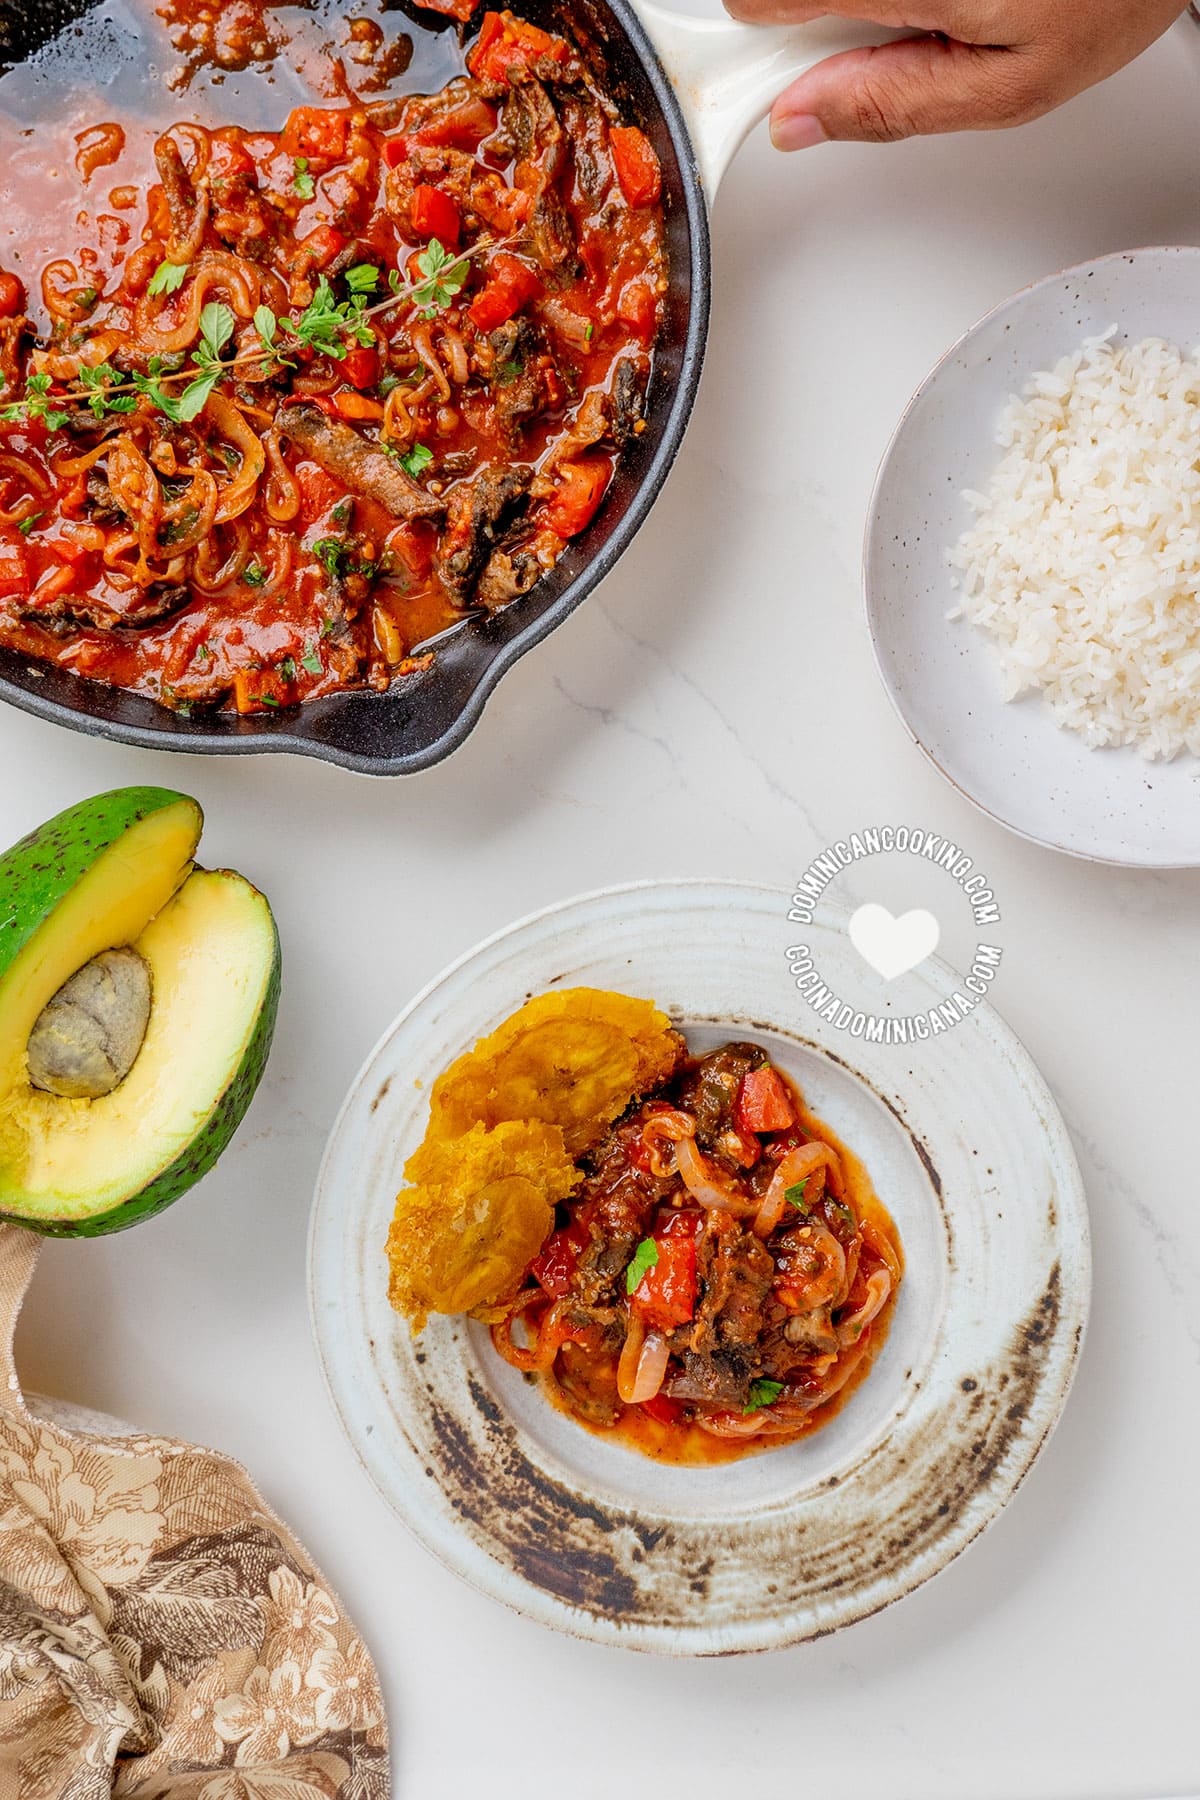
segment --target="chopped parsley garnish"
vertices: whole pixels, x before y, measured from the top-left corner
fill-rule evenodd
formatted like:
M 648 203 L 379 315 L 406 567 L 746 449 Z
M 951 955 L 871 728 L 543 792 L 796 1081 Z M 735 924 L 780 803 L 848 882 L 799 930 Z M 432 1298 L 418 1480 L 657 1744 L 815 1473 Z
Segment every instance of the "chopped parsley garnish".
M 175 293 L 186 279 L 190 264 L 176 264 L 164 259 L 158 266 L 147 287 L 147 293 L 152 296 Z
M 46 516 L 45 509 L 27 515 L 18 522 L 17 529 L 23 536 L 29 536 L 38 520 Z
M 264 585 L 267 578 L 268 571 L 262 564 L 256 561 L 251 561 L 242 572 L 242 579 L 244 583 L 253 587 L 258 587 Z
M 775 1380 L 767 1379 L 757 1379 L 751 1383 L 748 1396 L 748 1403 L 743 1409 L 743 1415 L 751 1414 L 773 1404 L 783 1390 L 783 1383 Z
M 351 294 L 360 295 L 371 295 L 377 290 L 379 279 L 379 270 L 374 264 L 362 263 L 353 266 L 346 271 L 344 279 Z
M 408 453 L 399 455 L 397 459 L 407 474 L 414 479 L 418 479 L 434 462 L 434 454 L 425 444 L 416 444 Z
M 289 656 L 283 659 L 278 666 L 278 671 L 281 679 L 289 685 L 295 682 L 296 676 L 296 665 L 293 657 Z
M 297 157 L 294 162 L 293 189 L 303 200 L 309 200 L 314 197 L 315 189 L 314 179 L 309 170 L 309 159 L 305 157 Z
M 812 1176 L 786 1189 L 784 1197 L 786 1203 L 805 1214 L 809 1212 L 812 1203 L 806 1200 L 806 1190 Z
M 522 358 L 514 358 L 506 361 L 498 366 L 496 370 L 496 380 L 498 385 L 505 387 L 513 385 L 524 372 L 525 365 Z
M 316 644 L 308 644 L 301 660 L 301 667 L 307 672 L 313 675 L 320 675 L 323 671 L 323 664 Z
M 638 1244 L 633 1257 L 626 1270 L 626 1291 L 629 1296 L 633 1294 L 646 1274 L 659 1263 L 659 1250 L 653 1238 L 645 1238 Z

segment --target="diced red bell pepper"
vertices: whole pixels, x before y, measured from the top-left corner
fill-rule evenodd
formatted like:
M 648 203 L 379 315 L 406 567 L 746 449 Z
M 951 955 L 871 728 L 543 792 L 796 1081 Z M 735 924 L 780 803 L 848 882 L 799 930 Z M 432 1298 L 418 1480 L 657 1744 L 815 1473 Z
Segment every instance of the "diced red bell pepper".
M 569 47 L 564 39 L 554 36 L 527 22 L 516 19 L 510 11 L 485 13 L 479 37 L 468 59 L 468 67 L 472 75 L 481 80 L 507 81 L 511 69 L 527 67 L 545 57 L 561 62 L 569 60 Z
M 340 365 L 343 376 L 350 385 L 361 390 L 375 386 L 379 379 L 379 353 L 377 347 L 366 345 L 356 345 L 348 350 Z
M 560 470 L 561 483 L 557 494 L 546 503 L 541 514 L 541 522 L 559 537 L 570 538 L 582 532 L 597 512 L 607 490 L 612 471 L 606 461 L 594 459 L 563 464 Z
M 0 319 L 16 317 L 24 311 L 25 303 L 25 292 L 23 284 L 17 276 L 6 271 L 0 271 Z
M 74 568 L 86 561 L 94 553 L 70 537 L 60 537 L 50 540 L 48 546 L 62 562 Z
M 796 1121 L 794 1105 L 782 1078 L 772 1066 L 766 1065 L 751 1071 L 743 1078 L 736 1108 L 736 1122 L 740 1132 L 771 1132 L 789 1129 Z
M 0 597 L 20 592 L 27 592 L 29 587 L 28 563 L 24 546 L 0 543 Z
M 618 306 L 618 317 L 645 342 L 649 342 L 656 334 L 659 320 L 659 299 L 649 282 L 641 279 L 628 283 L 622 292 Z
M 530 1271 L 548 1295 L 556 1299 L 563 1298 L 568 1292 L 582 1250 L 589 1240 L 589 1232 L 577 1221 L 571 1225 L 554 1231 L 542 1251 L 530 1266 Z
M 642 1410 L 657 1422 L 667 1426 L 677 1425 L 683 1417 L 683 1405 L 661 1392 L 648 1400 L 641 1403 Z
M 313 229 L 298 245 L 298 254 L 307 261 L 311 268 L 318 271 L 326 269 L 346 247 L 347 239 L 342 233 L 332 226 L 324 224 Z
M 348 111 L 301 106 L 289 115 L 279 141 L 280 150 L 286 155 L 320 160 L 327 163 L 337 162 L 345 156 L 349 125 Z
M 611 129 L 610 140 L 617 177 L 626 200 L 633 207 L 645 207 L 657 204 L 662 195 L 662 173 L 658 157 L 645 134 L 636 127 L 617 126 Z
M 479 332 L 487 334 L 506 323 L 541 291 L 541 281 L 529 266 L 508 253 L 499 252 L 488 267 L 486 282 L 469 308 L 469 316 Z
M 410 220 L 413 233 L 416 237 L 428 239 L 437 238 L 444 244 L 457 246 L 461 233 L 461 214 L 453 199 L 437 187 L 421 184 L 414 188 L 410 204 Z
M 644 1273 L 631 1297 L 631 1305 L 648 1324 L 661 1330 L 669 1330 L 690 1321 L 694 1315 L 697 1296 L 697 1262 L 695 1239 L 689 1236 L 663 1232 L 654 1237 L 659 1260 Z
M 338 500 L 344 497 L 345 488 L 316 464 L 306 461 L 300 463 L 296 470 L 296 481 L 301 495 L 301 517 L 305 525 L 310 525 L 323 517 Z
M 481 0 L 417 0 L 422 8 L 465 22 L 470 20 Z

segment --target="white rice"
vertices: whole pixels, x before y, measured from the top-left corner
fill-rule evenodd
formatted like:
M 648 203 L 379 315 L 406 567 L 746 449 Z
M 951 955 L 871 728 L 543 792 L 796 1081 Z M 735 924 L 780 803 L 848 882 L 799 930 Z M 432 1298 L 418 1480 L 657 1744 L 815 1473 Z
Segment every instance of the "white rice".
M 963 598 L 951 618 L 963 616 L 992 635 L 998 650 L 1006 701 L 1039 689 L 1061 725 L 1079 733 L 1090 747 L 1133 744 L 1147 760 L 1200 752 L 1200 362 L 1158 339 L 1115 348 L 1115 328 L 1033 379 L 1004 409 L 997 440 L 1004 453 L 986 493 L 965 495 L 976 517 L 949 557 Z

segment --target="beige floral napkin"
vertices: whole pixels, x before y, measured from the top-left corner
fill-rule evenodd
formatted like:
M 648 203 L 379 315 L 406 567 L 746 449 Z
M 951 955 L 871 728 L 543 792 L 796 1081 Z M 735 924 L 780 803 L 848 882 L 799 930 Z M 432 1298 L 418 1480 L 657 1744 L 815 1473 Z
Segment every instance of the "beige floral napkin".
M 15 1227 L 0 1228 L 0 1800 L 99 1800 L 110 1795 L 169 1800 L 385 1800 L 389 1791 L 385 1716 L 375 1669 L 361 1640 L 307 1554 L 265 1505 L 242 1468 L 227 1457 L 164 1438 L 72 1431 L 38 1417 L 23 1399 L 13 1362 L 11 1337 L 37 1255 L 37 1239 Z

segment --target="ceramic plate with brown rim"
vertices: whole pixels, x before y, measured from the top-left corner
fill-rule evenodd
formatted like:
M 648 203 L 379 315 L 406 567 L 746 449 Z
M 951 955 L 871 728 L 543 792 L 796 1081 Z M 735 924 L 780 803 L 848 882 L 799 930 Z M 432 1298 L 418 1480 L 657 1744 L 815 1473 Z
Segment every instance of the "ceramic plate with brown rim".
M 824 1021 L 797 997 L 784 954 L 793 938 L 784 894 L 748 885 L 687 881 L 606 890 L 539 913 L 490 938 L 443 973 L 407 1007 L 367 1060 L 334 1127 L 318 1181 L 309 1245 L 310 1304 L 325 1379 L 350 1441 L 379 1490 L 423 1544 L 474 1586 L 546 1625 L 609 1644 L 674 1655 L 719 1654 L 785 1647 L 857 1621 L 896 1601 L 947 1566 L 1003 1510 L 1062 1413 L 1079 1353 L 1091 1285 L 1085 1196 L 1066 1130 L 1044 1082 L 1007 1026 L 985 1005 L 947 1032 L 917 1044 L 870 1043 Z M 731 1038 L 754 1039 L 801 1090 L 810 1109 L 861 1157 L 904 1242 L 905 1272 L 888 1336 L 866 1379 L 821 1431 L 776 1449 L 708 1467 L 666 1466 L 580 1426 L 495 1353 L 487 1329 L 463 1318 L 433 1317 L 418 1340 L 389 1308 L 384 1246 L 404 1163 L 426 1131 L 429 1084 L 451 1061 L 533 995 L 560 986 L 596 986 L 657 1000 L 699 1053 Z M 846 996 L 864 991 L 864 970 L 837 919 L 803 933 L 827 985 Z M 959 978 L 933 959 L 887 988 L 888 1007 L 910 1015 L 947 1000 Z

